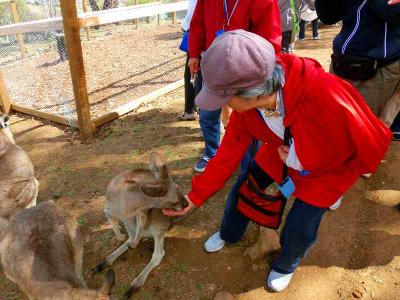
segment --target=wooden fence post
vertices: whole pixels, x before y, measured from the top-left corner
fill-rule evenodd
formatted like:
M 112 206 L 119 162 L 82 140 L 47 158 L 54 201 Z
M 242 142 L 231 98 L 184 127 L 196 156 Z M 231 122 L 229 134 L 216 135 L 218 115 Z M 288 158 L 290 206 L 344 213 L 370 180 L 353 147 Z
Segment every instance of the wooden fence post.
M 16 23 L 20 23 L 20 19 L 17 8 L 15 0 L 11 0 L 10 3 L 10 8 L 13 22 Z M 26 50 L 24 42 L 23 35 L 21 34 L 17 34 L 17 38 L 19 45 L 22 57 L 23 58 L 27 57 L 26 56 Z
M 175 10 L 172 15 L 172 24 L 175 24 L 177 20 L 177 15 Z M 174 4 L 176 1 L 177 0 L 173 0 Z
M 75 101 L 80 132 L 80 137 L 84 140 L 93 137 L 94 131 L 94 126 L 91 121 L 90 112 L 90 107 L 88 99 L 86 78 L 85 74 L 82 47 L 80 37 L 80 29 L 79 20 L 77 14 L 76 1 L 70 0 L 60 1 L 64 27 L 64 31 L 68 53 L 71 77 L 73 85 Z
M 9 98 L 9 97 L 5 83 L 3 77 L 1 70 L 0 72 L 0 99 L 2 108 L 4 113 L 9 114 L 11 109 L 11 104 Z
M 86 12 L 88 11 L 88 0 L 82 0 L 82 3 L 83 11 Z M 91 31 L 90 27 L 86 27 L 86 31 L 87 39 L 89 42 L 91 38 Z
M 134 20 L 135 26 L 136 30 L 138 27 L 138 19 L 136 19 Z M 137 5 L 138 0 L 134 0 L 134 5 Z

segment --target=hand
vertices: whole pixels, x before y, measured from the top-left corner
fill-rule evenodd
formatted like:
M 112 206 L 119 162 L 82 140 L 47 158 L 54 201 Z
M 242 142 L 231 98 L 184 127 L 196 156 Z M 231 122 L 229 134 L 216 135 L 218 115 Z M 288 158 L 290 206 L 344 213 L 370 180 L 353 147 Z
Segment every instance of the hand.
M 200 63 L 200 59 L 198 58 L 190 58 L 188 64 L 190 71 L 191 76 L 192 80 L 194 78 L 194 74 L 198 72 Z
M 290 147 L 289 149 L 289 147 L 285 145 L 282 145 L 278 147 L 277 150 L 280 157 L 283 162 L 286 163 L 286 159 L 287 159 L 289 152 Z
M 389 0 L 388 3 L 388 5 L 392 5 L 395 4 L 400 3 L 400 0 Z
M 184 196 L 188 203 L 188 205 L 182 209 L 178 211 L 174 209 L 163 209 L 162 211 L 164 215 L 172 217 L 176 216 L 180 216 L 184 215 L 196 206 L 191 201 L 187 195 Z

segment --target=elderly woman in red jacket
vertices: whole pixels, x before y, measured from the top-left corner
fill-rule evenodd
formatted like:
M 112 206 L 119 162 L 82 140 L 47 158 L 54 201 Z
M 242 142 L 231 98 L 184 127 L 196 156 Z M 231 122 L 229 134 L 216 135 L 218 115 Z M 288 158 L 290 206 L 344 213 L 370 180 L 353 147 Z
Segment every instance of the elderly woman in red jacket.
M 204 173 L 193 178 L 192 189 L 187 197 L 189 205 L 181 211 L 163 210 L 166 215 L 182 215 L 195 206 L 199 206 L 220 189 L 237 168 L 243 156 L 254 140 L 261 140 L 262 144 L 257 153 L 252 159 L 247 172 L 242 172 L 229 194 L 220 230 L 205 243 L 206 250 L 210 252 L 220 250 L 225 242 L 234 243 L 241 239 L 250 219 L 273 229 L 279 226 L 280 218 L 286 198 L 293 195 L 295 199 L 281 233 L 281 252 L 273 264 L 267 280 L 268 287 L 275 291 L 281 291 L 287 287 L 298 264 L 316 240 L 318 228 L 325 211 L 341 197 L 355 182 L 361 174 L 375 172 L 391 141 L 391 133 L 372 113 L 359 94 L 350 84 L 331 74 L 325 72 L 317 61 L 290 55 L 276 56 L 272 44 L 257 35 L 241 30 L 227 32 L 217 38 L 205 54 L 201 64 L 204 78 L 204 87 L 195 101 L 201 109 L 214 110 L 226 104 L 234 110 L 221 145 L 216 155 L 210 162 Z M 266 197 L 265 189 L 274 182 L 280 183 L 281 197 Z

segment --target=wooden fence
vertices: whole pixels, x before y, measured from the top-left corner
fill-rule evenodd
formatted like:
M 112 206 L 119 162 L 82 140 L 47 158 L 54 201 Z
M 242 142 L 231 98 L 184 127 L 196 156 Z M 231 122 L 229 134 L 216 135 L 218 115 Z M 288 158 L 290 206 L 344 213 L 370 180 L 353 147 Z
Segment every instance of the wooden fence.
M 68 53 L 71 78 L 74 92 L 75 103 L 78 121 L 73 123 L 78 123 L 80 131 L 80 137 L 84 140 L 93 137 L 96 128 L 135 109 L 144 103 L 176 89 L 183 85 L 183 79 L 167 85 L 146 95 L 133 100 L 95 119 L 91 119 L 84 62 L 83 57 L 80 33 L 80 28 L 86 28 L 88 39 L 90 39 L 90 27 L 132 20 L 138 20 L 139 18 L 155 16 L 166 13 L 173 13 L 173 18 L 172 23 L 176 22 L 176 12 L 186 10 L 188 5 L 188 1 L 182 1 L 165 4 L 158 2 L 145 5 L 140 5 L 104 10 L 96 12 L 86 12 L 78 14 L 75 0 L 61 0 L 60 3 L 62 13 L 62 17 L 19 23 L 19 18 L 14 18 L 15 24 L 0 26 L 0 36 L 11 35 L 16 35 L 20 46 L 21 52 L 24 52 L 22 34 L 30 32 L 38 32 L 64 29 L 66 46 Z M 16 111 L 42 118 L 66 125 L 71 123 L 66 118 L 14 104 L 10 98 L 1 73 L 0 74 L 0 102 L 4 112 Z M 0 2 L 10 2 L 15 4 L 13 0 L 0 0 Z M 11 9 L 15 11 L 12 4 Z

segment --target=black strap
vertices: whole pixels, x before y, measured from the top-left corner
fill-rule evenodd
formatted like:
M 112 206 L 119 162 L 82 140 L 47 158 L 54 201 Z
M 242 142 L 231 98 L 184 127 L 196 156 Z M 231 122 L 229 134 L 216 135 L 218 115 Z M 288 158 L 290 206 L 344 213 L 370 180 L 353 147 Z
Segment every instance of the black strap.
M 291 136 L 291 130 L 289 126 L 287 127 L 285 127 L 284 134 L 284 145 L 290 147 L 291 141 L 290 142 Z M 288 168 L 286 164 L 284 162 L 283 165 L 282 180 L 284 180 L 287 176 L 288 172 Z
M 265 200 L 272 201 L 270 202 L 275 202 L 281 200 L 281 196 L 279 195 L 269 195 L 261 192 L 259 188 L 255 186 L 255 185 L 249 177 L 249 175 L 247 179 L 247 184 L 250 189 L 259 197 Z
M 264 208 L 260 206 L 259 206 L 249 199 L 246 196 L 239 192 L 238 194 L 239 194 L 240 199 L 252 208 L 256 210 L 265 215 L 270 216 L 275 216 L 280 214 L 280 212 L 275 212 L 267 210 Z

